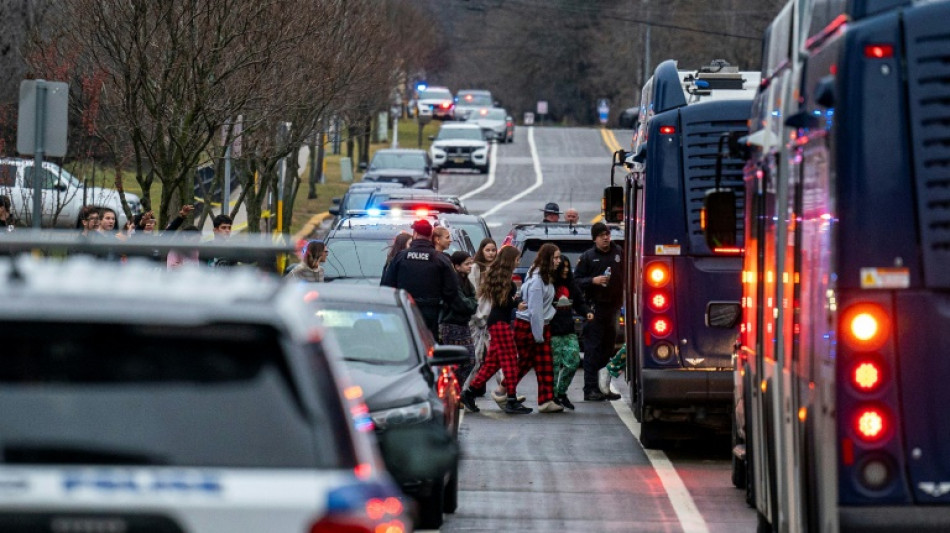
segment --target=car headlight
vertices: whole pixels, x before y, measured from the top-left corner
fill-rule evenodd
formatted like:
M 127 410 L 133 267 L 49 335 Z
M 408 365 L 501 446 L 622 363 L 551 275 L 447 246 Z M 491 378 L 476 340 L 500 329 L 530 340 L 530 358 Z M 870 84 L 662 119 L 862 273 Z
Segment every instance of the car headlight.
M 485 156 L 487 153 L 488 149 L 486 148 L 479 148 L 473 152 L 473 155 Z
M 433 157 L 439 156 L 441 157 L 445 157 L 445 153 L 444 149 L 437 147 L 433 147 L 432 152 Z
M 395 408 L 372 412 L 370 414 L 375 426 L 379 430 L 386 430 L 389 426 L 400 425 L 409 425 L 429 421 L 433 416 L 433 411 L 431 405 L 428 401 L 407 406 Z

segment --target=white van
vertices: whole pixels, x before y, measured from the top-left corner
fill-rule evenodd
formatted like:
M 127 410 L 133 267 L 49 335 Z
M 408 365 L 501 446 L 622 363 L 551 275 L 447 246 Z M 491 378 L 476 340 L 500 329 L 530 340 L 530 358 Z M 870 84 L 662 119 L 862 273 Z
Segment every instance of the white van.
M 117 216 L 116 227 L 121 229 L 127 218 L 119 194 L 116 190 L 84 185 L 82 181 L 54 163 L 44 161 L 42 176 L 42 227 L 74 228 L 78 226 L 80 212 L 84 206 L 106 207 L 115 211 Z M 31 225 L 33 208 L 33 171 L 34 163 L 33 159 L 9 158 L 0 158 L 0 194 L 8 196 L 11 201 L 13 214 L 23 225 Z M 126 193 L 125 197 L 133 215 L 141 212 L 140 198 L 136 194 Z

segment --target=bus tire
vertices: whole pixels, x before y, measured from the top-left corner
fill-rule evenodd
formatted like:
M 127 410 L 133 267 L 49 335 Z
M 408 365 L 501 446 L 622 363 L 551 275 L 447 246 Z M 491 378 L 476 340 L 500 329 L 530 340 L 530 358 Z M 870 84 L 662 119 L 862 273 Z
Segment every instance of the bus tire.
M 644 449 L 660 449 L 663 447 L 664 441 L 661 437 L 662 433 L 659 422 L 655 421 L 642 421 L 641 424 L 640 443 Z

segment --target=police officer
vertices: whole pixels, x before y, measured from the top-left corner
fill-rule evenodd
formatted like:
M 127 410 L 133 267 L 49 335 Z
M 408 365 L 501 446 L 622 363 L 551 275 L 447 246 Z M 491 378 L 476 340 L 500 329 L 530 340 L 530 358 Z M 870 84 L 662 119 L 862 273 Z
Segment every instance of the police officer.
M 561 212 L 558 204 L 554 202 L 548 202 L 542 210 L 543 214 L 543 218 L 542 223 L 555 223 L 560 222 L 560 218 Z
M 425 219 L 416 221 L 412 226 L 414 236 L 408 248 L 398 253 L 394 258 L 381 279 L 380 285 L 403 289 L 410 293 L 424 318 L 426 325 L 433 334 L 433 338 L 438 339 L 438 322 L 443 303 L 449 306 L 458 294 L 458 276 L 446 254 L 437 251 L 431 239 L 434 227 Z
M 584 293 L 593 310 L 594 317 L 584 327 L 581 340 L 584 353 L 583 363 L 584 373 L 584 401 L 599 401 L 620 399 L 620 395 L 609 391 L 606 395 L 599 390 L 598 381 L 598 372 L 606 366 L 614 351 L 614 346 L 617 334 L 616 329 L 623 296 L 622 272 L 623 258 L 622 249 L 611 241 L 609 227 L 601 221 L 592 225 L 591 234 L 595 246 L 581 254 L 574 272 L 576 282 Z

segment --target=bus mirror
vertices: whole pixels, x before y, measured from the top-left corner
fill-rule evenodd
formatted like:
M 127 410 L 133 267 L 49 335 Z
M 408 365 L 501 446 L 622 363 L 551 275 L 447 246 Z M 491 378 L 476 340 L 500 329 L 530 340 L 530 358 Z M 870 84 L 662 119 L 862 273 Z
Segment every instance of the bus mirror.
M 611 186 L 604 189 L 603 206 L 604 221 L 608 223 L 618 223 L 623 222 L 624 196 L 624 188 L 621 186 Z
M 737 226 L 736 213 L 736 200 L 734 190 L 721 188 L 708 190 L 704 198 L 702 224 L 705 238 L 707 245 L 710 250 L 727 247 L 735 247 Z
M 750 148 L 747 143 L 747 135 L 745 131 L 729 132 L 728 145 L 729 157 L 742 160 L 746 160 L 750 158 L 751 152 Z

